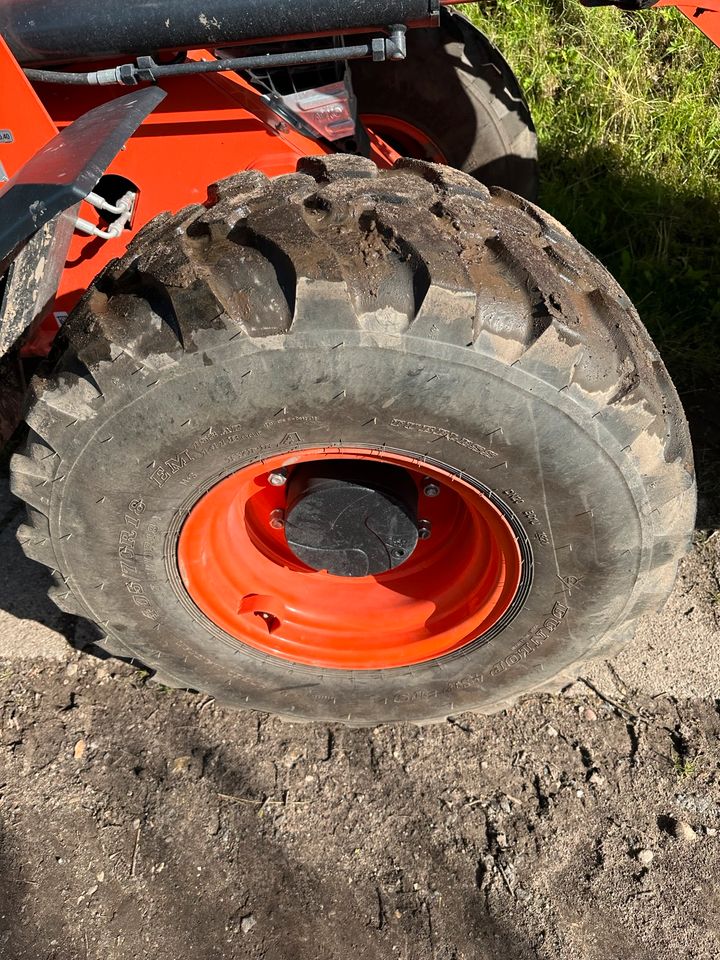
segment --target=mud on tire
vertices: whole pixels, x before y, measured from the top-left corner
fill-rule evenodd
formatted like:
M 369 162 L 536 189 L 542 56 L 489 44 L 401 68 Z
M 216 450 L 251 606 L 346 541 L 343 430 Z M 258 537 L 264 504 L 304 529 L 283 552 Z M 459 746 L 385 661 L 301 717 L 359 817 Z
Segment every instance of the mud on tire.
M 689 436 L 680 404 L 657 352 L 626 296 L 601 266 L 559 224 L 528 202 L 448 168 L 408 160 L 383 173 L 361 158 L 336 156 L 304 160 L 299 173 L 270 180 L 258 172 L 243 173 L 216 185 L 212 203 L 158 218 L 140 234 L 125 257 L 108 268 L 67 321 L 47 375 L 34 381 L 27 446 L 12 462 L 12 488 L 29 506 L 19 537 L 27 554 L 55 571 L 57 605 L 101 624 L 112 650 L 150 666 L 165 683 L 206 691 L 222 702 L 288 716 L 362 723 L 431 719 L 466 710 L 495 711 L 525 692 L 562 683 L 584 659 L 609 654 L 627 637 L 637 617 L 664 603 L 692 529 L 695 498 Z M 443 463 L 493 490 L 516 519 L 530 548 L 531 584 L 522 610 L 494 639 L 406 669 L 341 671 L 295 665 L 241 646 L 195 614 L 174 571 L 177 531 L 189 506 L 206 488 L 245 463 L 300 446 L 391 448 Z

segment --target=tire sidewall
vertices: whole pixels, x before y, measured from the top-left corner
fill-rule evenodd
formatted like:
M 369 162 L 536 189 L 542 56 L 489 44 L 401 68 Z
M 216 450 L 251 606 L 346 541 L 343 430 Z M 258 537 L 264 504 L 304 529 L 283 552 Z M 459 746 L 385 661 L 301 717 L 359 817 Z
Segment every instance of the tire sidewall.
M 591 650 L 622 616 L 641 586 L 650 560 L 646 497 L 640 478 L 616 441 L 599 426 L 588 429 L 586 413 L 570 398 L 539 379 L 470 349 L 408 337 L 342 331 L 230 341 L 217 330 L 217 344 L 181 357 L 160 376 L 139 374 L 117 400 L 105 399 L 94 418 L 73 434 L 51 504 L 51 531 L 71 587 L 95 619 L 145 663 L 224 702 L 296 717 L 364 723 L 423 719 L 492 706 L 543 683 Z M 210 628 L 182 591 L 175 558 L 178 531 L 189 508 L 211 485 L 244 465 L 287 450 L 318 446 L 388 447 L 444 463 L 489 487 L 516 517 L 532 546 L 532 587 L 523 609 L 497 637 L 428 663 L 382 671 L 335 671 L 297 665 L 261 654 Z

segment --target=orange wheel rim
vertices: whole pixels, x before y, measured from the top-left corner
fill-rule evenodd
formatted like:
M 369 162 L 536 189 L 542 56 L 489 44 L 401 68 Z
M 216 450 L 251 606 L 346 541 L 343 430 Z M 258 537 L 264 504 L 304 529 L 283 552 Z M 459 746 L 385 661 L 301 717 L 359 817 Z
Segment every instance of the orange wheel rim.
M 326 448 L 290 452 L 243 467 L 212 486 L 191 508 L 179 534 L 177 553 L 180 578 L 193 604 L 222 632 L 250 648 L 291 662 L 330 669 L 373 670 L 407 666 L 437 659 L 487 637 L 517 607 L 524 569 L 519 529 L 495 502 L 472 481 L 408 455 L 349 448 Z M 269 475 L 322 459 L 374 460 L 403 467 L 418 486 L 418 515 L 430 524 L 431 537 L 419 541 L 411 556 L 397 568 L 371 576 L 338 576 L 304 565 L 290 549 L 281 523 L 275 521 L 284 509 L 285 487 L 272 485 Z M 440 489 L 438 496 L 426 496 L 428 481 Z
M 400 155 L 442 164 L 447 164 L 447 159 L 444 153 L 431 136 L 414 124 L 391 115 L 369 114 L 362 114 L 361 118 L 366 127 L 393 147 Z

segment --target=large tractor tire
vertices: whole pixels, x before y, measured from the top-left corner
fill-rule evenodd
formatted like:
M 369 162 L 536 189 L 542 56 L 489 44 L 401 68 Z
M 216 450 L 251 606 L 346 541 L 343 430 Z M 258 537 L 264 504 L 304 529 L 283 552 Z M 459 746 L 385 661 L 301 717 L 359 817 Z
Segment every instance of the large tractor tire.
M 54 598 L 61 608 L 99 623 L 113 653 L 149 666 L 163 683 L 204 691 L 223 703 L 292 717 L 365 724 L 404 720 L 422 722 L 469 710 L 493 712 L 529 690 L 557 688 L 588 658 L 611 654 L 631 633 L 637 616 L 660 607 L 670 591 L 693 526 L 695 495 L 689 435 L 678 397 L 645 329 L 617 282 L 564 229 L 532 204 L 448 168 L 409 160 L 384 173 L 362 158 L 335 156 L 304 160 L 297 174 L 270 179 L 257 172 L 242 173 L 217 185 L 213 203 L 157 218 L 100 278 L 63 327 L 50 370 L 34 383 L 27 447 L 12 462 L 12 490 L 28 504 L 28 518 L 19 535 L 26 553 L 55 571 Z
M 462 13 L 442 8 L 440 28 L 409 30 L 407 38 L 408 54 L 405 60 L 380 65 L 362 60 L 352 63 L 352 78 L 360 113 L 367 126 L 408 157 L 449 164 L 478 178 L 483 184 L 500 186 L 535 201 L 538 187 L 537 142 L 531 115 L 517 78 L 497 48 Z

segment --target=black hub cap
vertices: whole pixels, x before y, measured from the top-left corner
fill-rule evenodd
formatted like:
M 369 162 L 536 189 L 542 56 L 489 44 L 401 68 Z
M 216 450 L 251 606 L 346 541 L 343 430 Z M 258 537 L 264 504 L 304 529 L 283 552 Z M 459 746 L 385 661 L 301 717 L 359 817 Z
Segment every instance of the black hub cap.
M 290 549 L 306 565 L 335 575 L 358 577 L 383 573 L 401 565 L 414 552 L 419 536 L 417 522 L 417 488 L 408 472 L 399 467 L 370 461 L 326 460 L 299 466 L 293 472 L 288 483 L 285 534 Z

